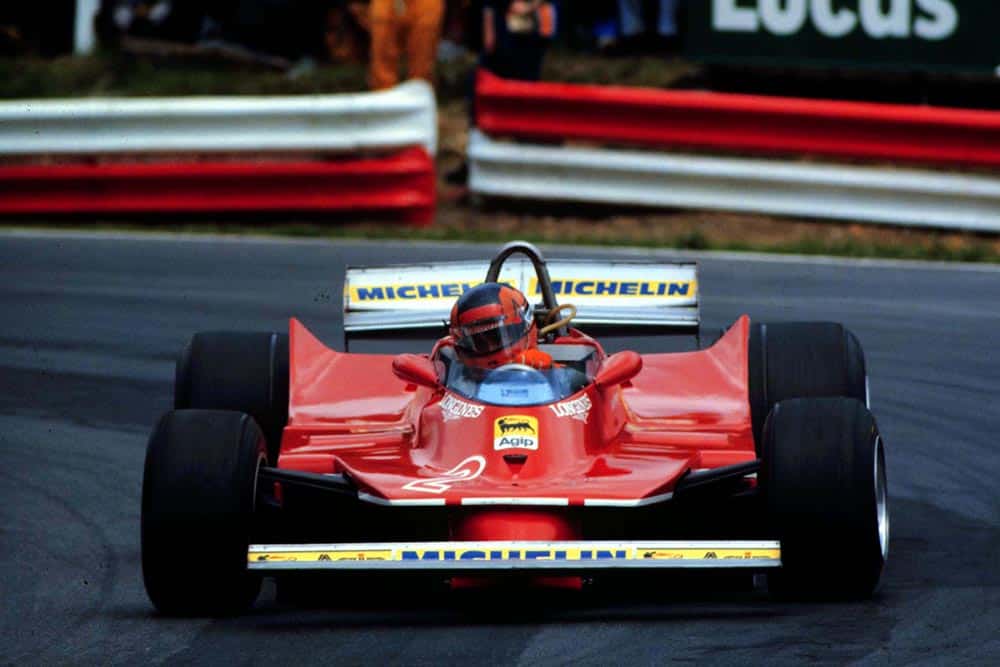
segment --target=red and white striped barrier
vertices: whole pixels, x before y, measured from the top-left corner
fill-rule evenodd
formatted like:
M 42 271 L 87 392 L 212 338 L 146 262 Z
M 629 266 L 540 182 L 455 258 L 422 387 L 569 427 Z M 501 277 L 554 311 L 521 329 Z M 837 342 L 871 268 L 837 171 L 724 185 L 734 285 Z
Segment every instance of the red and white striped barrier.
M 436 101 L 430 85 L 414 80 L 387 92 L 340 95 L 262 98 L 108 99 L 39 101 L 27 100 L 0 103 L 0 154 L 8 163 L 0 168 L 0 214 L 15 215 L 130 213 L 325 212 L 399 218 L 418 225 L 432 221 L 437 193 L 433 156 L 437 141 Z
M 798 154 L 890 162 L 1000 167 L 1000 112 L 713 93 L 708 92 L 513 81 L 501 79 L 481 70 L 477 82 L 477 125 L 485 134 L 545 141 L 578 140 L 609 144 L 626 144 L 642 147 L 685 147 L 721 152 L 769 154 Z
M 767 214 L 994 232 L 1000 231 L 1000 179 L 987 175 L 946 174 L 927 170 L 829 164 L 775 159 L 747 159 L 745 153 L 775 156 L 791 154 L 845 158 L 860 161 L 1000 167 L 1000 113 L 690 92 L 509 81 L 479 72 L 476 103 L 478 130 L 469 137 L 470 189 L 480 195 L 614 204 L 743 211 Z M 679 146 L 740 155 L 726 157 L 673 153 Z M 546 142 L 542 146 L 498 141 L 503 138 Z M 565 142 L 589 142 L 600 146 L 586 149 Z M 622 150 L 621 145 L 653 150 Z

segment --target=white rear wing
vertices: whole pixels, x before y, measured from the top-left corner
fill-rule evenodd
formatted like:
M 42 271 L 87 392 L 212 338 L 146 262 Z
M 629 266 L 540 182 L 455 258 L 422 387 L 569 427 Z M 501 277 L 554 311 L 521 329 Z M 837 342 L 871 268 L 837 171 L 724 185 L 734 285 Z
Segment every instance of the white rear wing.
M 578 309 L 574 324 L 643 327 L 697 328 L 700 322 L 698 292 L 697 266 L 694 262 L 663 263 L 550 260 L 547 264 L 555 295 L 560 304 L 572 304 Z M 385 331 L 441 327 L 448 321 L 453 304 L 463 292 L 484 281 L 486 268 L 482 262 L 449 262 L 432 264 L 363 268 L 348 268 L 344 288 L 344 332 Z M 534 267 L 527 258 L 511 257 L 503 266 L 499 280 L 519 289 L 535 304 L 543 299 Z

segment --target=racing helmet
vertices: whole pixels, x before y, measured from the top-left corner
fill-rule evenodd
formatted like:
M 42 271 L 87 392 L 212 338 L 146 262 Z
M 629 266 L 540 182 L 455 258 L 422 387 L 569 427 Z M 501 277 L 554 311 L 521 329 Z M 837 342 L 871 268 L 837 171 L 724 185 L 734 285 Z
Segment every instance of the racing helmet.
M 483 368 L 492 368 L 512 362 L 515 357 L 529 348 L 537 347 L 537 334 L 532 306 L 520 291 L 507 285 L 498 283 L 484 283 L 466 291 L 456 302 L 452 309 L 450 321 L 450 332 L 454 340 L 456 352 L 460 360 L 467 365 Z

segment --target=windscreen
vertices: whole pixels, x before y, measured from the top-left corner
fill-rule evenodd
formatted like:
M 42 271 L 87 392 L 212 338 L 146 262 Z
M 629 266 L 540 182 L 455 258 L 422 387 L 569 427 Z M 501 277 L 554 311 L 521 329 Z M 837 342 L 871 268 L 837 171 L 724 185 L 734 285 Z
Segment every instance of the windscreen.
M 447 386 L 451 391 L 482 403 L 504 406 L 527 406 L 547 404 L 564 399 L 576 393 L 589 384 L 590 379 L 583 373 L 571 368 L 562 367 L 540 370 L 518 364 L 512 364 L 489 370 L 468 367 L 460 363 L 452 363 L 449 369 Z

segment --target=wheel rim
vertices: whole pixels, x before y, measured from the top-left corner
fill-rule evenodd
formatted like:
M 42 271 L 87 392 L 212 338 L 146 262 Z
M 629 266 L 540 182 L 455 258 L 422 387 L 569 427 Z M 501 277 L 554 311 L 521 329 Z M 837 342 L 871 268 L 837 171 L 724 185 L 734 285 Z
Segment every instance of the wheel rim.
M 881 438 L 877 435 L 874 450 L 874 476 L 878 537 L 883 561 L 887 559 L 889 550 L 890 526 L 887 493 L 887 485 L 882 444 Z

